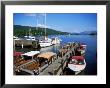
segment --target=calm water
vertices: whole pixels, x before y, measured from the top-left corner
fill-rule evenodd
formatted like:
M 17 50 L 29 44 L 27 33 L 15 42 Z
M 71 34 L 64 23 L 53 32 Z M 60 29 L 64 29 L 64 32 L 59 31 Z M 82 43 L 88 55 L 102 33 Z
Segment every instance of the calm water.
M 86 60 L 86 64 L 87 64 L 86 68 L 84 72 L 85 75 L 97 75 L 97 36 L 95 35 L 74 35 L 66 36 L 62 35 L 58 37 L 62 40 L 60 45 L 56 45 L 44 48 L 43 48 L 39 51 L 43 52 L 52 51 L 56 53 L 57 53 L 60 47 L 61 46 L 67 44 L 69 42 L 79 42 L 83 43 L 87 45 L 86 55 L 85 56 Z M 27 48 L 21 49 L 17 48 L 17 51 L 23 51 L 26 52 L 31 50 L 29 49 L 25 49 Z

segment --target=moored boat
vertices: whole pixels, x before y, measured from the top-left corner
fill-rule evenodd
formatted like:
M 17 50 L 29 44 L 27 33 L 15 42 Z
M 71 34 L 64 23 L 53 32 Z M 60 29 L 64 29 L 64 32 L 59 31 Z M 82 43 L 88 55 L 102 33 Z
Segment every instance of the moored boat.
M 84 57 L 82 56 L 73 56 L 68 64 L 68 68 L 75 72 L 75 75 L 79 74 L 80 72 L 84 70 L 86 66 L 86 62 Z
M 20 40 L 22 39 L 16 36 L 13 36 L 13 39 L 16 40 Z
M 80 73 L 85 69 L 86 65 L 85 57 L 84 57 L 86 49 L 86 46 L 88 45 L 82 44 L 78 44 L 78 45 L 75 51 L 75 56 L 70 57 L 70 60 L 68 64 L 68 68 L 75 72 L 75 76 L 76 75 Z
M 53 41 L 49 38 L 46 38 L 45 36 L 45 38 L 39 41 L 40 47 L 43 47 L 41 48 L 46 47 L 53 45 L 52 44 L 51 42 Z
M 45 52 L 40 54 L 37 56 L 38 61 L 39 60 L 46 59 L 44 60 L 48 62 L 48 65 L 50 62 L 51 64 L 54 59 L 55 61 L 56 53 L 50 52 Z
M 25 35 L 27 36 L 24 36 L 24 39 L 27 40 L 36 40 L 36 38 L 37 37 L 33 36 L 32 37 L 31 28 L 30 26 L 29 32 L 29 36 Z
M 46 12 L 45 14 L 45 26 L 44 24 L 45 32 L 44 39 L 39 41 L 40 47 L 47 47 L 52 45 L 52 40 L 51 39 L 47 37 L 46 30 L 47 26 L 46 28 Z
M 52 39 L 52 43 L 53 45 L 58 44 L 60 44 L 61 40 L 57 37 L 53 37 Z
M 31 59 L 31 60 L 35 59 L 35 57 L 41 52 L 37 51 L 32 51 L 22 54 L 22 57 L 25 59 Z
M 24 36 L 24 39 L 27 40 L 36 40 L 36 37 L 34 36 Z
M 84 56 L 85 54 L 87 45 L 83 44 L 80 45 L 78 50 L 81 54 L 82 55 Z
M 14 52 L 14 57 L 17 56 L 17 57 L 14 61 L 14 69 L 15 75 L 17 73 L 21 73 L 23 71 L 24 72 L 31 73 L 29 74 L 34 74 L 37 70 L 38 72 L 39 63 L 35 61 L 35 60 L 37 56 L 40 52 L 38 51 L 29 51 L 31 52 L 23 53 L 23 54 L 20 52 Z M 18 58 L 18 56 L 19 56 L 19 57 Z M 33 73 L 33 72 L 34 72 L 34 73 Z

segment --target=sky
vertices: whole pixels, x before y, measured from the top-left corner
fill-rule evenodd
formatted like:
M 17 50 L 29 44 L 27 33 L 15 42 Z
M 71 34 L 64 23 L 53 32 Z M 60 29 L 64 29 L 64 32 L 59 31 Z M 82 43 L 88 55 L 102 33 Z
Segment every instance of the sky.
M 51 28 L 59 31 L 68 32 L 74 33 L 75 32 L 80 33 L 78 32 L 89 31 L 96 31 L 97 29 L 97 14 L 95 13 L 45 13 L 47 14 L 41 13 L 14 13 L 13 15 L 13 19 L 14 25 L 18 25 L 29 26 L 33 27 L 40 26 Z M 45 15 L 46 17 L 46 25 L 45 22 Z

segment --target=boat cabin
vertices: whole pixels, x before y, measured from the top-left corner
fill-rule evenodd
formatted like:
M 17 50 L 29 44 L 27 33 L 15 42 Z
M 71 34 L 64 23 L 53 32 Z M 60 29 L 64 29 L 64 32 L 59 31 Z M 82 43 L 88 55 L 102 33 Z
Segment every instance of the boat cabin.
M 84 57 L 82 56 L 72 56 L 70 63 L 73 63 L 78 65 L 79 63 L 79 65 L 84 64 Z
M 30 52 L 29 52 L 22 54 L 22 57 L 26 60 L 35 59 L 36 57 L 40 52 L 38 51 L 32 51 Z
M 60 39 L 57 37 L 52 37 L 52 44 L 60 44 Z
M 50 62 L 51 64 L 53 60 L 55 60 L 56 53 L 50 52 L 45 52 L 47 53 L 42 53 L 37 56 L 37 58 L 39 61 L 41 65 L 43 62 L 47 62 L 49 64 Z

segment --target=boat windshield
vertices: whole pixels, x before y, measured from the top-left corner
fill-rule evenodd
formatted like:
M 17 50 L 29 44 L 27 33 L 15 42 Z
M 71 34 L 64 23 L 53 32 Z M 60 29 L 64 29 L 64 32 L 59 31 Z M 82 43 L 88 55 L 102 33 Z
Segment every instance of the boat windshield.
M 30 56 L 23 55 L 23 57 L 25 60 L 29 60 L 33 58 Z
M 78 65 L 83 65 L 84 64 L 84 60 L 78 60 L 72 59 L 70 63 L 72 63 Z

